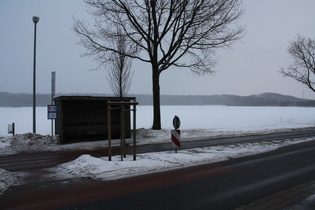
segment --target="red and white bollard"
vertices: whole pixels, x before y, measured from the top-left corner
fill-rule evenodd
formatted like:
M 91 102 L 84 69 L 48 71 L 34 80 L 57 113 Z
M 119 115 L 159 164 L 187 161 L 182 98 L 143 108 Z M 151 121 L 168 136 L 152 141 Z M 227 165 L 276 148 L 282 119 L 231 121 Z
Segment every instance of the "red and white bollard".
M 180 130 L 177 129 L 180 127 L 180 119 L 175 115 L 174 119 L 173 120 L 173 125 L 175 129 L 176 130 L 171 130 L 171 136 L 172 144 L 172 148 L 175 148 L 175 153 L 177 153 L 177 148 L 180 148 L 181 144 L 180 139 Z
M 175 148 L 175 153 L 177 153 L 177 148 L 180 148 L 181 144 L 180 139 L 180 130 L 171 130 L 171 136 L 172 144 L 172 148 Z

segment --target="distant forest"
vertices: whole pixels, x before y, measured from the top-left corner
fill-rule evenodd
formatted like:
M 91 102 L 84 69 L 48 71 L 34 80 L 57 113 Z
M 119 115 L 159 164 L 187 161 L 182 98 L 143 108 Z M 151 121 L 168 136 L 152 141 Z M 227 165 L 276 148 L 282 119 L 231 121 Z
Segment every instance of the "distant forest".
M 238 106 L 292 106 L 311 107 L 315 107 L 315 100 L 302 99 L 291 96 L 278 94 L 274 93 L 265 93 L 261 94 L 248 96 L 224 95 L 213 95 L 209 96 L 199 95 L 161 95 L 161 105 L 215 105 Z M 15 94 L 3 92 L 0 92 L 0 107 L 31 107 L 33 104 L 33 98 L 32 94 Z M 51 94 L 36 94 L 36 106 L 48 106 L 51 102 Z M 136 97 L 137 101 L 141 105 L 152 105 L 152 95 L 128 95 L 131 97 Z M 113 96 L 109 95 L 91 94 L 93 96 Z M 71 94 L 74 95 L 83 95 L 81 94 Z

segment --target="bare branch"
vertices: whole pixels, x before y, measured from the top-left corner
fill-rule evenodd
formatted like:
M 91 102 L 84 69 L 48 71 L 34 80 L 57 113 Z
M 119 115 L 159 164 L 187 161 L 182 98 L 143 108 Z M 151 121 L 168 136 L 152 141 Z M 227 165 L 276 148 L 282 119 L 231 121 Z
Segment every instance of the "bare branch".
M 114 94 L 118 97 L 124 97 L 126 96 L 131 85 L 132 78 L 133 74 L 133 72 L 131 72 L 131 58 L 128 57 L 124 55 L 124 54 L 128 53 L 126 47 L 125 43 L 126 41 L 126 37 L 122 34 L 120 29 L 118 27 L 117 29 L 117 34 L 118 38 L 116 42 L 112 44 L 114 49 L 115 48 L 119 53 L 112 53 L 110 58 L 111 62 L 111 68 L 108 73 L 109 77 L 107 79 Z
M 74 30 L 80 38 L 80 42 L 87 50 L 84 55 L 92 57 L 105 66 L 112 59 L 111 55 L 112 53 L 149 63 L 151 64 L 152 76 L 154 111 L 154 124 L 153 128 L 159 129 L 160 122 L 159 99 L 159 77 L 161 73 L 171 67 L 188 68 L 195 73 L 200 75 L 213 73 L 213 68 L 217 60 L 214 54 L 217 49 L 231 46 L 236 41 L 243 37 L 245 28 L 236 24 L 238 20 L 244 12 L 242 5 L 242 0 L 125 0 L 85 0 L 89 8 L 89 13 L 94 16 L 94 26 L 89 26 L 81 21 L 75 19 Z M 110 44 L 116 42 L 118 38 L 116 28 L 118 25 L 125 38 L 126 51 L 119 51 Z
M 300 35 L 298 35 L 295 40 L 291 42 L 287 50 L 293 59 L 293 62 L 286 70 L 282 68 L 280 72 L 284 76 L 290 77 L 294 79 L 300 83 L 306 85 L 310 89 L 315 92 L 315 40 L 305 38 Z

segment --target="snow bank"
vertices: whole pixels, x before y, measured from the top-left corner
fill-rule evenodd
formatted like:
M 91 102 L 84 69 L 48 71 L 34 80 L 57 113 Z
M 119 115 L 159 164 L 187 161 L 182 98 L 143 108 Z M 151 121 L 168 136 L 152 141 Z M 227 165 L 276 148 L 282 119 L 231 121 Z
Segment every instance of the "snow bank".
M 6 155 L 15 154 L 27 151 L 28 152 L 32 152 L 46 150 L 51 146 L 55 146 L 59 143 L 56 139 L 52 139 L 49 135 L 45 136 L 39 134 L 27 133 L 25 134 L 19 134 L 14 136 L 8 137 L 0 137 L 0 154 L 2 155 Z
M 14 175 L 10 172 L 3 169 L 0 169 L 0 195 L 5 191 L 12 185 L 16 182 L 16 179 Z
M 100 158 L 96 158 L 89 155 L 83 155 L 73 161 L 62 164 L 50 170 L 54 173 L 53 177 L 60 179 L 67 178 L 88 178 L 98 180 L 110 180 L 117 179 L 150 173 L 182 167 L 192 166 L 192 165 L 216 162 L 227 160 L 232 158 L 236 158 L 275 150 L 280 147 L 307 141 L 315 140 L 315 136 L 313 138 L 285 140 L 276 140 L 271 142 L 251 143 L 247 143 L 232 145 L 219 146 L 181 150 L 179 150 L 177 154 L 172 151 L 140 154 L 137 155 L 137 160 L 133 161 L 131 155 L 124 159 L 124 161 L 120 161 L 120 156 L 116 156 L 112 157 L 112 161 L 108 161 L 108 157 Z

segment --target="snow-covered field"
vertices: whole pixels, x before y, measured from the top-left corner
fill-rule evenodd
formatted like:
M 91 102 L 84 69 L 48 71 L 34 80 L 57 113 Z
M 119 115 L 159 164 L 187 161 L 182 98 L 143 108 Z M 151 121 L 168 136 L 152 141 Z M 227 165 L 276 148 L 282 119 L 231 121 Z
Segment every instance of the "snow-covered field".
M 137 106 L 137 144 L 144 144 L 166 142 L 170 142 L 170 132 L 174 115 L 180 116 L 181 122 L 181 138 L 183 142 L 199 139 L 238 135 L 244 135 L 252 133 L 267 133 L 279 131 L 284 131 L 297 128 L 315 127 L 315 108 L 299 107 L 238 107 L 216 106 L 162 106 L 162 131 L 153 131 L 149 129 L 152 122 L 152 106 Z M 132 161 L 132 157 L 128 156 L 122 163 L 119 157 L 113 157 L 113 161 L 109 162 L 106 157 L 96 158 L 86 154 L 77 159 L 50 169 L 51 174 L 47 175 L 52 179 L 79 178 L 90 178 L 100 180 L 110 180 L 147 173 L 205 163 L 214 162 L 270 151 L 284 146 L 301 142 L 315 140 L 315 138 L 289 139 L 282 141 L 277 141 L 257 143 L 251 143 L 180 150 L 176 153 L 171 151 L 155 153 L 139 154 L 136 161 Z M 29 133 L 32 129 L 32 108 L 0 108 L 0 155 L 14 154 L 25 151 L 48 151 L 82 149 L 89 149 L 106 145 L 106 141 L 101 141 L 60 145 L 56 140 L 49 137 L 51 127 L 51 121 L 47 119 L 47 107 L 38 107 L 37 112 L 37 132 L 42 135 L 34 135 Z M 13 173 L 0 169 L 0 195 L 10 186 L 21 182 L 21 174 Z M 7 133 L 7 125 L 15 121 L 17 135 L 13 137 Z M 118 144 L 119 140 L 115 140 L 113 144 Z
M 161 106 L 162 117 L 162 127 L 165 129 L 173 129 L 172 121 L 175 114 L 181 119 L 181 130 L 202 129 L 206 129 L 212 131 L 226 131 L 253 132 L 274 129 L 293 128 L 315 126 L 315 108 L 311 107 L 250 107 L 216 106 Z M 32 132 L 32 124 L 33 116 L 31 107 L 15 108 L 6 108 L 0 107 L 0 136 L 8 136 L 7 131 L 8 124 L 15 123 L 17 134 Z M 37 107 L 36 111 L 37 133 L 44 135 L 51 135 L 51 121 L 47 119 L 47 107 Z M 150 128 L 152 125 L 152 106 L 137 106 L 137 128 Z

